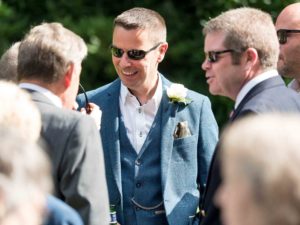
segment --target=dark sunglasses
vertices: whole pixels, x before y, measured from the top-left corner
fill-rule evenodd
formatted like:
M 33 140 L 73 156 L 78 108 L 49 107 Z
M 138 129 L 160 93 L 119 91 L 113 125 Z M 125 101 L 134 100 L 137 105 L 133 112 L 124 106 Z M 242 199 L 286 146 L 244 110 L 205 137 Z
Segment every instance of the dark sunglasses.
M 287 42 L 287 38 L 289 33 L 300 33 L 300 30 L 292 29 L 280 29 L 278 30 L 277 31 L 277 36 L 280 44 L 285 44 Z
M 209 51 L 206 53 L 206 57 L 208 61 L 208 62 L 213 63 L 217 62 L 219 59 L 219 57 L 218 56 L 225 53 L 234 52 L 234 50 L 232 49 L 225 49 L 227 50 L 217 51 Z
M 122 49 L 116 47 L 112 45 L 111 46 L 111 51 L 112 55 L 118 58 L 121 58 L 125 52 L 126 52 L 129 59 L 135 60 L 139 60 L 143 59 L 146 55 L 147 54 L 152 51 L 156 49 L 162 42 L 160 42 L 153 47 L 146 51 L 142 50 L 130 49 L 132 50 L 125 51 Z
M 83 94 L 85 98 L 85 108 L 88 115 L 91 111 L 91 108 L 90 107 L 88 98 L 85 90 L 81 84 L 79 82 L 79 87 L 82 94 L 83 92 Z

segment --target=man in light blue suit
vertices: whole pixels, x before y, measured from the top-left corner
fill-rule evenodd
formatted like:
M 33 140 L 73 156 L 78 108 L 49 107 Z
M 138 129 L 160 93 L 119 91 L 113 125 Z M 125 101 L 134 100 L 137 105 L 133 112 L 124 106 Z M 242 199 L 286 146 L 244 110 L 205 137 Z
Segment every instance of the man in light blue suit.
M 110 204 L 116 205 L 118 222 L 122 225 L 186 225 L 199 223 L 196 216 L 199 201 L 203 192 L 211 159 L 218 137 L 218 128 L 212 112 L 210 102 L 207 97 L 186 89 L 183 85 L 173 84 L 158 72 L 158 65 L 163 59 L 168 47 L 166 40 L 166 28 L 164 19 L 155 11 L 143 8 L 133 8 L 122 13 L 114 21 L 113 38 L 111 48 L 112 60 L 119 78 L 109 84 L 87 93 L 88 99 L 99 106 L 102 111 L 102 117 L 100 133 L 102 137 Z M 77 97 L 80 107 L 85 104 L 84 94 Z

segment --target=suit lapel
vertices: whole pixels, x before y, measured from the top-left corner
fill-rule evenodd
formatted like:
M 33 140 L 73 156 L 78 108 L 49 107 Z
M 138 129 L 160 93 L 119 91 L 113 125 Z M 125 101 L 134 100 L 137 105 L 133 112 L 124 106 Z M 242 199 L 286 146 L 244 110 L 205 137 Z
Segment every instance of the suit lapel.
M 118 130 L 119 132 L 119 103 L 120 85 L 120 81 L 114 84 L 110 89 L 107 94 L 103 109 L 103 117 L 101 126 L 101 130 L 103 147 L 108 153 L 110 157 L 110 161 L 112 168 L 113 175 L 120 193 L 122 193 L 121 182 L 121 171 L 120 154 L 119 135 Z
M 163 88 L 163 94 L 161 103 L 162 109 L 162 121 L 161 125 L 162 129 L 161 142 L 161 157 L 162 183 L 163 191 L 165 190 L 168 171 L 172 153 L 173 147 L 174 137 L 173 139 L 173 134 L 175 126 L 175 118 L 178 105 L 179 104 L 174 104 L 170 102 L 168 97 L 166 93 L 166 89 L 171 83 L 162 76 Z
M 236 117 L 238 117 L 242 109 L 244 109 L 245 104 L 251 100 L 254 96 L 263 91 L 267 89 L 272 88 L 276 86 L 285 86 L 284 82 L 280 76 L 276 76 L 276 77 L 269 78 L 259 83 L 250 90 L 242 100 L 241 103 L 240 103 L 230 119 L 230 121 L 232 121 L 236 119 Z

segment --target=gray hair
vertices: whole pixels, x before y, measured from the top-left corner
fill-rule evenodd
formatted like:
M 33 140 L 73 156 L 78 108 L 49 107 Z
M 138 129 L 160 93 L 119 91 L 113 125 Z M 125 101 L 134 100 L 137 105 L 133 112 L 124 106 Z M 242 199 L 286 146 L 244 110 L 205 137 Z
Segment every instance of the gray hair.
M 46 83 L 54 83 L 62 78 L 67 70 L 70 63 L 81 63 L 87 54 L 87 47 L 83 39 L 71 31 L 67 29 L 60 23 L 43 23 L 43 24 L 33 27 L 21 42 L 19 49 L 18 62 L 18 70 L 19 80 L 26 78 L 34 78 L 45 82 Z
M 223 32 L 226 36 L 224 42 L 224 46 L 229 49 L 233 49 L 241 52 L 249 48 L 254 48 L 257 50 L 262 68 L 266 69 L 271 68 L 276 68 L 279 54 L 279 42 L 276 34 L 276 30 L 271 17 L 269 14 L 258 9 L 244 7 L 227 11 L 212 19 L 207 22 L 203 29 L 203 34 L 206 35 L 213 32 Z
M 16 42 L 18 43 L 14 43 L 2 56 L 0 60 L 0 79 L 3 80 L 15 82 L 19 81 L 18 80 L 17 71 L 18 59 L 18 55 L 20 42 Z

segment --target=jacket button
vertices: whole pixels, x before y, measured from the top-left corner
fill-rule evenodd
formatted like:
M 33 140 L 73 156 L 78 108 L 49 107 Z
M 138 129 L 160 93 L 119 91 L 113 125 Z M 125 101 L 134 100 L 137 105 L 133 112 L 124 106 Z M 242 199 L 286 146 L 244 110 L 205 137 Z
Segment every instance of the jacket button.
M 203 218 L 204 216 L 205 218 L 206 214 L 205 210 L 200 210 L 200 213 Z
M 138 166 L 142 165 L 141 164 L 141 160 L 140 159 L 136 159 L 135 164 Z

